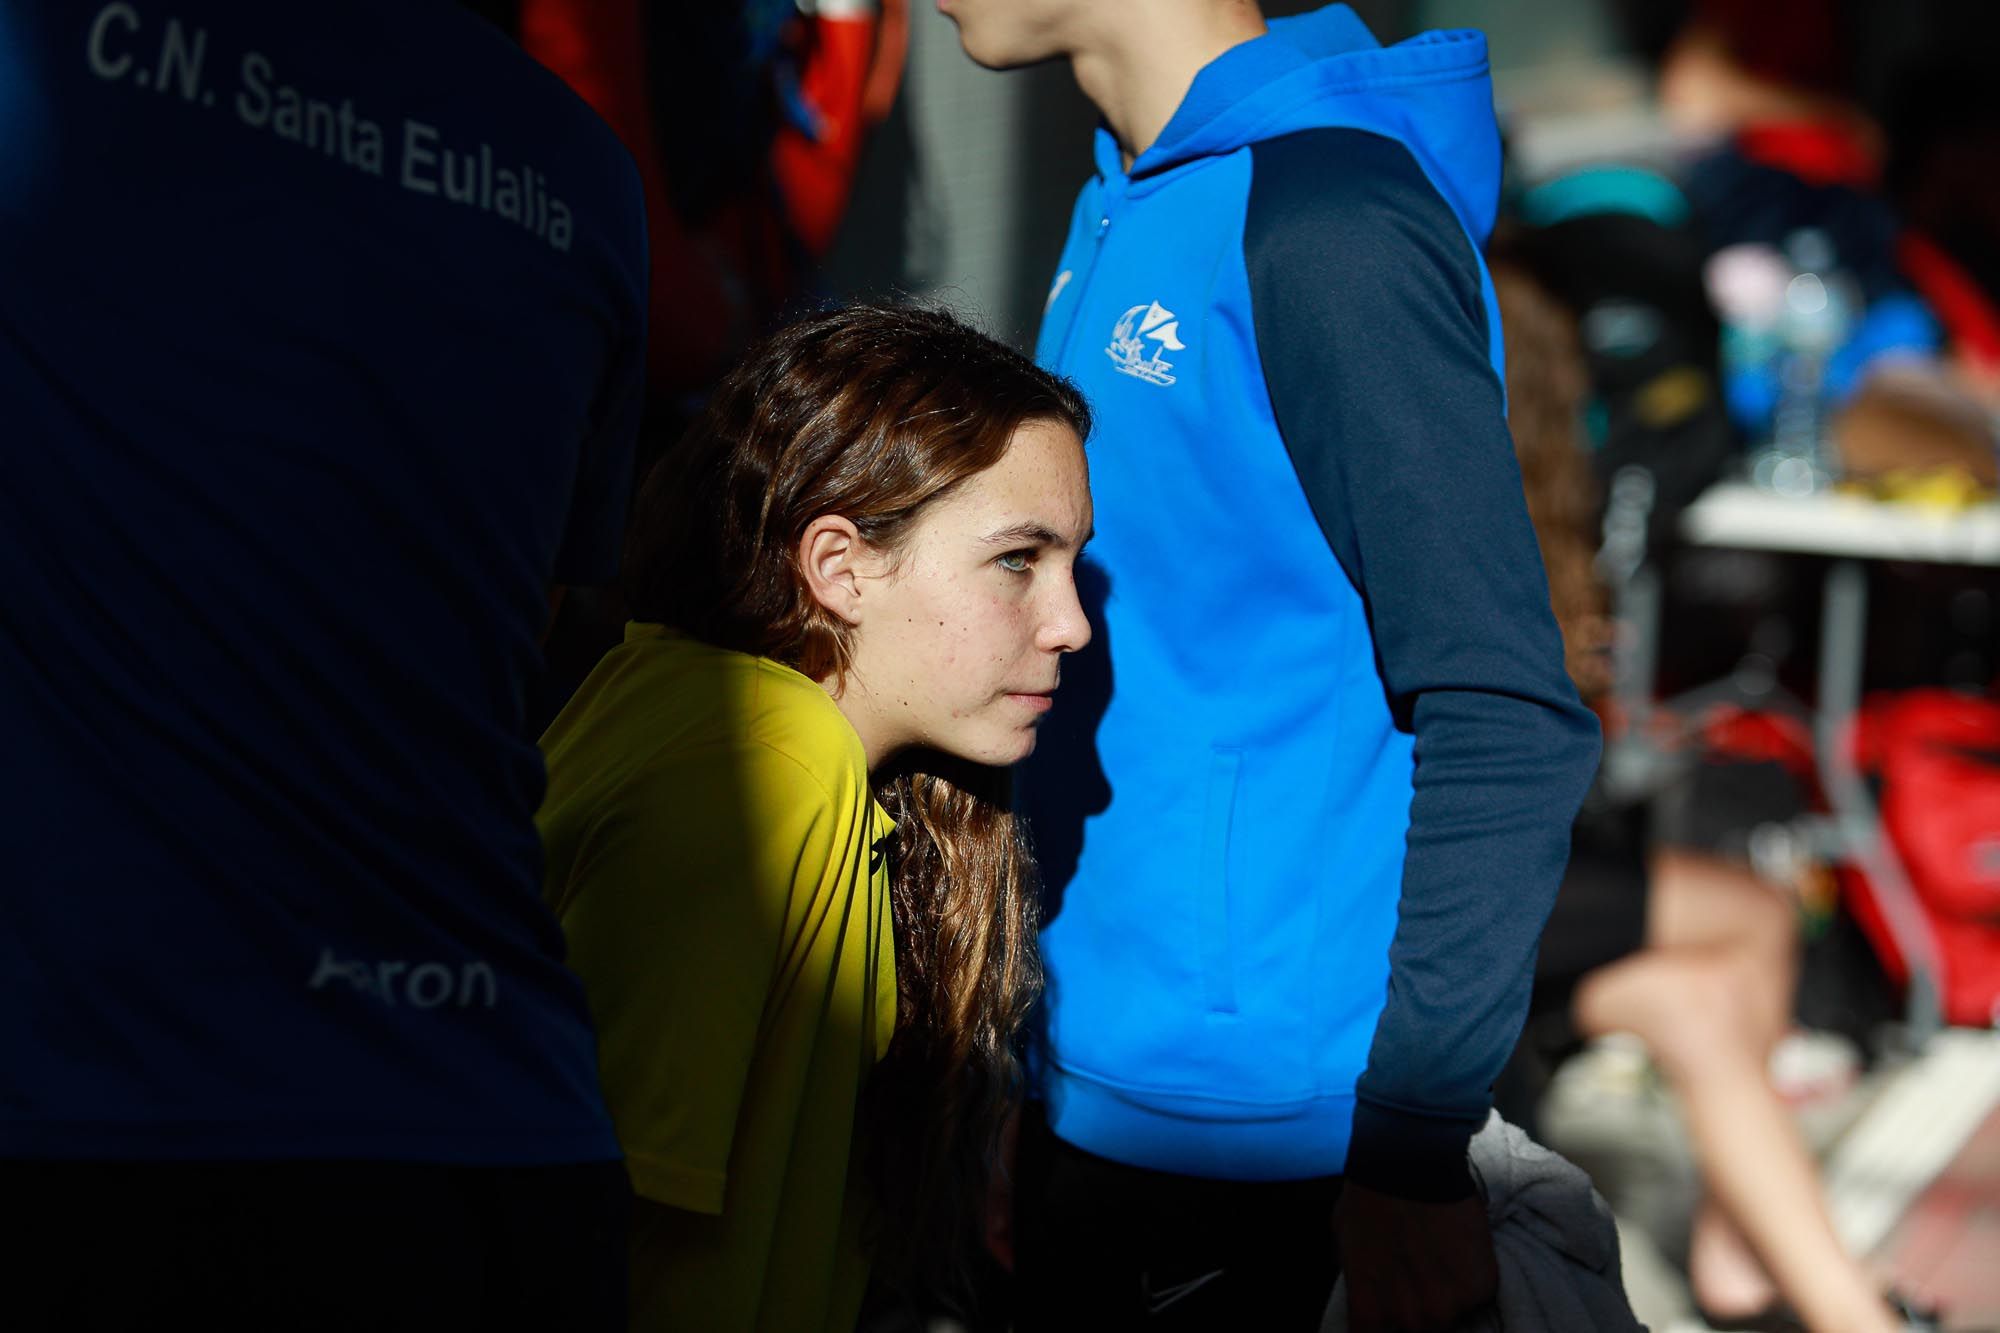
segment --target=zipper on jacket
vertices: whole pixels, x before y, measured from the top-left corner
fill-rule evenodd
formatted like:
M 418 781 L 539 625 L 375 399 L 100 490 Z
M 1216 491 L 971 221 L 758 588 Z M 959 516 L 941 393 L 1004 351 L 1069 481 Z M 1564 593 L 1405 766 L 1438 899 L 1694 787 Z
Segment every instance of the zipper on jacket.
M 1064 368 L 1068 366 L 1075 329 L 1080 320 L 1095 273 L 1098 267 L 1104 242 L 1112 225 L 1115 204 L 1122 203 L 1130 179 L 1122 181 L 1115 199 L 1111 198 L 1108 183 L 1099 207 L 1099 218 L 1091 243 L 1088 268 L 1077 283 L 1076 297 L 1058 349 L 1055 369 L 1062 373 L 1068 373 Z

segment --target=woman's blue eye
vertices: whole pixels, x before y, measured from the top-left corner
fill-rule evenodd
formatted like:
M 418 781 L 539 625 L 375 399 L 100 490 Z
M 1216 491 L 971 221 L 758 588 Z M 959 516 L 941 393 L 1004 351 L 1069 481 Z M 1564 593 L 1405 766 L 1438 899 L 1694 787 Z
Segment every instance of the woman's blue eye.
M 1031 563 L 1032 553 L 1027 551 L 1014 551 L 998 557 L 997 562 L 1003 569 L 1016 573 L 1026 573 Z

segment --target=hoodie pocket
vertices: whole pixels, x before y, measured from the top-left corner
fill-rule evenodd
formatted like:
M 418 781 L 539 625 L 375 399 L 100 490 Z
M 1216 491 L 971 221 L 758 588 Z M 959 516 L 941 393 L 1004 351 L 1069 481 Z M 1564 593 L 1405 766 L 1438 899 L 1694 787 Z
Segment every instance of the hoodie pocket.
M 1204 1006 L 1210 1012 L 1234 1014 L 1237 1010 L 1231 943 L 1228 863 L 1231 828 L 1241 759 L 1240 751 L 1217 748 L 1211 752 L 1205 795 L 1197 893 L 1199 945 Z

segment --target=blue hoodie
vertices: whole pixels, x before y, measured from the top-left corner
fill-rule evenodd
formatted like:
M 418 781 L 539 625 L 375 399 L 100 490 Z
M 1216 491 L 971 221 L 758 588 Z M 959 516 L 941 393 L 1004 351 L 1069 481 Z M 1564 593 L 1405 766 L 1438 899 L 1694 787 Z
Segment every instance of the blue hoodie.
M 1050 885 L 1043 945 L 1050 981 L 1038 1075 L 1056 1133 L 1090 1152 L 1137 1166 L 1221 1179 L 1288 1179 L 1341 1173 L 1405 1197 L 1458 1198 L 1471 1190 L 1463 1155 L 1524 1016 L 1535 946 L 1567 854 L 1568 828 L 1599 755 L 1597 726 L 1569 683 L 1505 422 L 1498 312 L 1479 251 L 1496 204 L 1500 157 L 1482 36 L 1433 32 L 1385 50 L 1344 5 L 1274 24 L 1203 68 L 1160 138 L 1126 169 L 1112 135 L 1099 130 L 1096 175 L 1082 190 L 1041 333 L 1039 357 L 1089 392 L 1100 424 L 1091 451 L 1098 534 L 1084 582 L 1099 639 L 1074 665 L 1022 781 L 1022 798 Z

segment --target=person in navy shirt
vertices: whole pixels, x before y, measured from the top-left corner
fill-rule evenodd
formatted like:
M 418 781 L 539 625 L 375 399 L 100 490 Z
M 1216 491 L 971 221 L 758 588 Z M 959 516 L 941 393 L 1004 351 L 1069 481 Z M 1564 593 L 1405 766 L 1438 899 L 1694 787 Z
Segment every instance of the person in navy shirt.
M 1498 314 L 1479 252 L 1497 205 L 1500 158 L 1483 37 L 1433 32 L 1385 49 L 1345 5 L 1270 23 L 1245 1 L 943 0 L 972 58 L 995 68 L 1063 57 L 1105 118 L 1048 299 L 1037 353 L 1093 400 L 1098 639 L 1077 660 L 1019 789 L 1053 891 L 1042 935 L 1049 984 L 1037 1087 L 1048 1129 L 1024 1134 L 1018 1251 L 1026 1327 L 1159 1321 L 1186 1327 L 1314 1328 L 1343 1264 L 1354 1328 L 1442 1329 L 1489 1299 L 1497 1282 L 1490 1236 L 1466 1158 L 1525 1014 L 1536 946 L 1566 858 L 1568 829 L 1599 756 L 1598 727 L 1569 682 L 1505 421 Z
M 553 584 L 604 582 L 615 572 L 642 384 L 646 263 L 640 185 L 629 155 L 582 101 L 477 16 L 439 0 L 369 0 L 306 8 L 227 0 L 83 4 L 30 0 L 0 11 L 0 746 L 0 1177 L 27 1246 L 10 1241 L 12 1300 L 82 1326 L 138 1327 L 197 1310 L 208 1325 L 397 1324 L 435 1317 L 456 1328 L 561 1309 L 565 1328 L 617 1325 L 625 1191 L 583 999 L 539 895 L 541 851 L 532 821 L 545 776 L 523 713 Z

